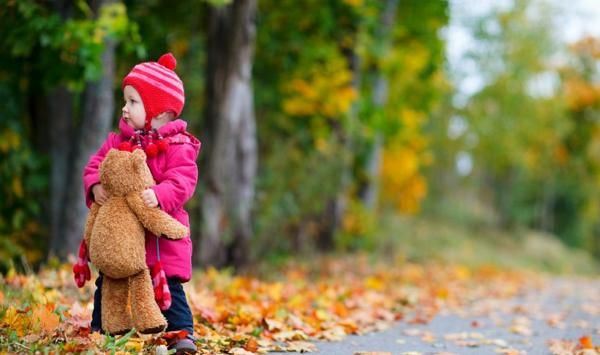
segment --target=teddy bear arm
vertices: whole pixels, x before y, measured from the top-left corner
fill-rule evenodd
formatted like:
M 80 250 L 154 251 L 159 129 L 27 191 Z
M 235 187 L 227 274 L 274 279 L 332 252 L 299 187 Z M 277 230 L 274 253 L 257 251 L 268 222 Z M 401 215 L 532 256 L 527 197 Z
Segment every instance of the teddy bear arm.
M 97 203 L 93 202 L 91 206 L 87 218 L 85 226 L 84 235 L 84 240 L 87 246 L 88 246 L 89 248 L 91 235 L 94 223 L 100 207 Z
M 144 227 L 155 235 L 159 236 L 163 235 L 168 238 L 173 239 L 181 239 L 188 235 L 188 228 L 163 211 L 158 208 L 153 208 L 146 206 L 137 192 L 133 192 L 127 195 L 127 202 L 130 207 Z

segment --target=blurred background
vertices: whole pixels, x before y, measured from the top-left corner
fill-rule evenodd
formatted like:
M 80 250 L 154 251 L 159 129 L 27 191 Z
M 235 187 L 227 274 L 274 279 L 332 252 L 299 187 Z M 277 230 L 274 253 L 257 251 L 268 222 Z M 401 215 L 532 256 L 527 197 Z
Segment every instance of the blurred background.
M 121 80 L 135 63 L 152 60 L 169 51 L 178 59 L 177 72 L 186 85 L 186 105 L 182 117 L 188 121 L 190 131 L 204 142 L 199 162 L 200 179 L 196 193 L 187 206 L 191 216 L 195 266 L 233 266 L 240 270 L 264 261 L 276 264 L 292 255 L 309 260 L 314 255 L 365 251 L 376 257 L 415 261 L 441 260 L 464 263 L 496 263 L 509 266 L 534 266 L 553 271 L 596 270 L 600 253 L 600 3 L 595 0 L 450 0 L 200 0 L 178 1 L 54 0 L 0 0 L 0 272 L 13 268 L 30 270 L 48 262 L 64 261 L 77 250 L 86 216 L 82 183 L 83 166 L 117 124 L 122 106 Z

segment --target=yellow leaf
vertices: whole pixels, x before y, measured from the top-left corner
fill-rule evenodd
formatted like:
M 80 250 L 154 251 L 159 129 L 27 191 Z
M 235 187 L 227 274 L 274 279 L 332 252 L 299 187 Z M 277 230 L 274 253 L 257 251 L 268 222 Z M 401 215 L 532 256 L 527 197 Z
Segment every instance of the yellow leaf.
M 329 314 L 325 311 L 321 309 L 319 309 L 315 311 L 315 317 L 320 320 L 322 321 L 326 321 L 326 320 L 330 319 L 330 318 Z
M 365 283 L 367 288 L 378 290 L 384 289 L 383 288 L 383 283 L 381 279 L 372 276 L 367 278 Z
M 142 339 L 132 338 L 133 339 L 129 339 L 125 346 L 126 349 L 131 351 L 140 352 L 142 351 L 144 345 L 144 341 Z
M 447 299 L 449 295 L 449 291 L 448 288 L 444 287 L 438 287 L 435 291 L 435 295 L 439 298 L 443 299 Z
M 15 194 L 18 198 L 22 198 L 24 196 L 24 192 L 21 179 L 19 176 L 14 176 L 12 182 L 12 189 Z
M 362 5 L 363 4 L 363 0 L 343 0 L 344 3 L 350 6 L 354 7 L 358 7 Z
M 26 316 L 23 312 L 19 312 L 15 307 L 11 305 L 6 311 L 1 323 L 0 324 L 9 328 L 15 331 L 18 336 L 21 337 L 25 335 L 26 331 L 29 327 L 29 322 Z

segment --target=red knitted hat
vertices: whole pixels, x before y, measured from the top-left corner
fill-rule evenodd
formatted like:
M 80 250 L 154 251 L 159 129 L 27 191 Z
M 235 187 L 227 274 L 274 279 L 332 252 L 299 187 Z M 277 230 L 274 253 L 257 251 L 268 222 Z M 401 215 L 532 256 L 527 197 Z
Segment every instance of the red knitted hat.
M 177 118 L 180 115 L 184 105 L 185 100 L 183 83 L 174 71 L 176 67 L 177 62 L 175 58 L 170 52 L 161 56 L 157 62 L 146 62 L 136 65 L 124 78 L 122 84 L 122 89 L 129 84 L 136 89 L 140 95 L 146 112 L 146 130 L 150 129 L 151 119 L 164 112 L 170 111 L 174 113 Z

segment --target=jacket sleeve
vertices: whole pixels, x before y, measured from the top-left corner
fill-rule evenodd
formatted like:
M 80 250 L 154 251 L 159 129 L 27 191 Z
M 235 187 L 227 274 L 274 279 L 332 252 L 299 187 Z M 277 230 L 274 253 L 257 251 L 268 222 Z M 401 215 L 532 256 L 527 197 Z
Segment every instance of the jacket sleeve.
M 92 155 L 85 167 L 83 172 L 84 192 L 87 206 L 90 207 L 93 200 L 92 191 L 92 187 L 97 184 L 100 183 L 99 170 L 100 165 L 109 150 L 117 145 L 118 136 L 114 133 L 112 131 L 102 145 L 94 155 Z
M 155 193 L 160 206 L 163 211 L 170 213 L 177 209 L 181 208 L 193 195 L 196 187 L 198 176 L 198 168 L 196 163 L 197 151 L 191 144 L 174 144 L 170 146 L 168 153 L 169 155 L 162 181 L 153 187 Z

